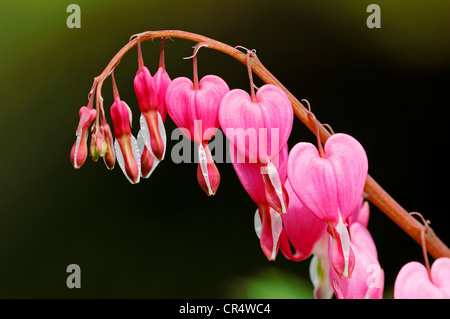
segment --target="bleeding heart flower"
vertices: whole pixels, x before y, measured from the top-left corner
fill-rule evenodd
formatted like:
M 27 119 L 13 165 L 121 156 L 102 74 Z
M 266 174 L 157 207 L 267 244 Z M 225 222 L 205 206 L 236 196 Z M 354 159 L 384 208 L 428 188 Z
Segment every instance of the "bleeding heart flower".
M 140 179 L 140 160 L 140 156 L 137 141 L 131 133 L 129 109 L 128 105 L 117 97 L 110 109 L 113 124 L 115 137 L 116 139 L 114 144 L 118 162 L 122 170 L 129 181 L 134 184 L 138 183 Z
M 230 142 L 240 155 L 238 161 L 243 162 L 258 163 L 264 178 L 265 192 L 268 203 L 274 210 L 282 214 L 286 213 L 288 205 L 288 196 L 281 179 L 273 162 L 287 142 L 293 125 L 293 109 L 287 94 L 280 88 L 271 84 L 263 85 L 256 94 L 253 82 L 251 63 L 251 58 L 256 57 L 254 52 L 247 50 L 247 67 L 249 76 L 251 95 L 240 89 L 235 89 L 226 94 L 220 103 L 219 118 L 221 127 Z
M 105 140 L 103 136 L 100 131 L 101 130 L 94 129 L 94 131 L 91 136 L 90 153 L 92 158 L 94 162 L 97 162 L 99 158 L 105 156 L 107 149 L 107 145 Z
M 355 265 L 351 278 L 348 277 L 340 278 L 333 268 L 330 272 L 330 280 L 337 298 L 342 299 L 381 299 L 383 295 L 384 279 L 384 273 L 378 261 L 376 246 L 367 228 L 368 217 L 369 213 L 369 204 L 365 202 L 357 214 L 352 214 L 351 223 L 349 228 L 351 241 L 351 247 L 355 256 Z M 329 248 L 329 254 L 331 254 L 331 248 Z M 358 214 L 358 218 L 353 217 Z
M 107 146 L 105 155 L 103 156 L 104 162 L 108 169 L 113 169 L 115 165 L 115 154 L 113 144 L 113 138 L 111 130 L 109 125 L 105 121 L 104 123 L 100 125 L 100 132 L 102 135 Z
M 237 160 L 238 152 L 233 145 L 230 144 L 230 153 L 233 166 L 240 181 L 246 191 L 258 207 L 256 212 L 254 221 L 256 234 L 260 240 L 260 244 L 263 252 L 269 260 L 274 260 L 278 252 L 280 235 L 282 231 L 282 220 L 280 214 L 273 209 L 269 204 L 266 195 L 264 178 L 264 174 L 261 170 L 261 166 L 257 163 L 250 163 L 240 162 Z M 277 170 L 281 181 L 286 180 L 286 165 L 288 154 L 287 144 L 278 156 L 274 161 L 277 165 Z
M 87 144 L 87 140 L 89 127 L 93 121 L 96 117 L 96 110 L 85 106 L 80 108 L 79 113 L 80 120 L 76 132 L 76 136 L 77 138 L 71 150 L 70 157 L 73 166 L 76 169 L 80 168 L 86 160 L 88 152 Z
M 309 257 L 311 254 L 315 245 L 323 235 L 327 227 L 326 223 L 319 219 L 308 209 L 304 206 L 293 191 L 288 179 L 287 178 L 284 185 L 287 191 L 289 198 L 289 205 L 286 214 L 282 215 L 283 225 L 283 231 L 280 238 L 280 248 L 286 258 L 295 261 L 301 261 Z M 292 252 L 291 245 L 294 250 L 294 253 Z
M 110 110 L 112 120 L 114 129 L 114 134 L 116 139 L 114 143 L 115 151 L 119 165 L 130 183 L 135 184 L 139 182 L 141 173 L 140 170 L 140 155 L 136 138 L 131 133 L 131 129 L 132 117 L 131 110 L 127 104 L 120 99 L 114 77 L 114 73 L 112 73 L 113 88 L 114 94 L 114 102 Z
M 230 90 L 225 81 L 219 77 L 214 75 L 206 75 L 199 82 L 197 79 L 197 62 L 196 55 L 194 55 L 194 82 L 185 77 L 180 77 L 173 80 L 169 85 L 166 92 L 166 104 L 169 115 L 173 121 L 189 139 L 193 140 L 197 144 L 199 162 L 198 164 L 197 175 L 199 184 L 208 196 L 214 195 L 218 188 L 220 181 L 220 175 L 212 159 L 208 146 L 208 142 L 215 134 L 219 127 L 218 114 L 220 102 L 225 94 Z M 186 134 L 186 129 L 189 134 Z
M 396 279 L 394 289 L 394 299 L 450 299 L 450 258 L 442 257 L 435 260 L 429 273 L 425 266 L 418 262 L 410 262 L 402 267 Z
M 161 46 L 159 67 L 153 78 L 147 67 L 144 66 L 140 44 L 138 41 L 138 54 L 139 68 L 134 80 L 134 87 L 141 113 L 140 123 L 141 129 L 137 138 L 141 155 L 141 173 L 144 178 L 148 178 L 154 170 L 159 162 L 163 160 L 166 148 L 166 134 L 164 124 L 167 112 L 165 102 L 165 96 L 167 88 L 171 80 L 165 69 L 164 60 L 164 38 Z
M 164 126 L 160 127 L 159 124 L 164 122 L 166 116 L 165 97 L 166 90 L 171 80 L 166 71 L 161 66 L 158 70 L 154 77 L 152 77 L 148 69 L 144 66 L 138 70 L 134 82 L 134 86 L 140 110 L 147 125 L 146 128 L 149 132 L 148 140 L 146 142 L 151 150 L 158 160 L 162 161 L 165 150 L 164 142 L 161 136 L 160 130 L 164 130 Z M 165 130 L 163 134 L 165 135 Z
M 238 151 L 243 154 L 250 163 L 255 163 L 266 164 L 271 161 L 280 153 L 281 149 L 287 142 L 292 128 L 293 120 L 293 110 L 289 99 L 284 91 L 275 85 L 270 84 L 266 84 L 259 89 L 253 99 L 248 93 L 240 89 L 233 89 L 222 100 L 219 113 L 219 118 L 221 127 L 231 144 L 235 145 Z
M 312 143 L 299 143 L 291 150 L 288 162 L 288 177 L 294 190 L 301 202 L 319 218 L 329 225 L 328 230 L 333 239 L 332 243 L 333 247 L 331 258 L 332 265 L 340 277 L 351 276 L 354 265 L 354 257 L 346 224 L 348 218 L 360 202 L 367 176 L 368 167 L 367 156 L 361 144 L 352 137 L 345 134 L 334 134 L 325 142 L 324 150 L 319 151 Z
M 286 212 L 288 197 L 283 185 L 280 181 L 273 164 L 273 160 L 280 152 L 282 146 L 286 145 L 292 128 L 293 120 L 293 110 L 289 99 L 284 91 L 275 85 L 267 84 L 259 89 L 255 96 L 252 90 L 252 98 L 246 91 L 235 89 L 226 94 L 220 105 L 219 116 L 220 126 L 231 143 L 241 155 L 245 155 L 245 160 L 251 163 L 258 163 L 265 174 L 266 195 L 272 207 L 281 214 Z M 242 158 L 237 160 L 244 161 Z

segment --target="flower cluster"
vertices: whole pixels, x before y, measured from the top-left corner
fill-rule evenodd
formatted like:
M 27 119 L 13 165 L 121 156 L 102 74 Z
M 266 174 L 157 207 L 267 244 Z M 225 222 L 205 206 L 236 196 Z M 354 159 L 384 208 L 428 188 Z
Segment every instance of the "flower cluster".
M 193 57 L 193 80 L 183 77 L 171 80 L 165 69 L 163 38 L 158 71 L 152 76 L 143 61 L 140 43 L 138 38 L 138 70 L 133 84 L 140 110 L 140 129 L 135 139 L 131 131 L 132 113 L 130 107 L 121 99 L 112 73 L 114 101 L 110 109 L 114 132 L 114 140 L 101 105 L 94 110 L 92 99 L 78 111 L 80 118 L 76 133 L 76 140 L 70 155 L 73 166 L 77 169 L 85 162 L 88 153 L 87 140 L 90 126 L 92 131 L 89 153 L 93 160 L 103 157 L 108 168 L 113 169 L 116 159 L 129 182 L 136 184 L 143 178 L 148 178 L 166 154 L 166 134 L 164 126 L 167 114 L 187 138 L 196 144 L 198 155 L 197 179 L 202 190 L 210 197 L 217 192 L 221 177 L 209 150 L 209 142 L 220 128 L 228 139 L 231 162 L 242 185 L 257 207 L 254 219 L 255 228 L 263 254 L 270 260 L 275 260 L 279 251 L 288 259 L 299 262 L 311 257 L 310 272 L 315 298 L 330 298 L 334 295 L 338 298 L 383 298 L 384 274 L 378 260 L 375 244 L 367 228 L 369 217 L 369 204 L 362 199 L 368 172 L 368 160 L 363 146 L 352 136 L 341 133 L 333 134 L 322 144 L 318 130 L 318 121 L 309 109 L 308 116 L 316 125 L 317 145 L 300 142 L 289 150 L 288 144 L 294 117 L 291 101 L 283 89 L 268 83 L 255 90 L 252 75 L 252 61 L 257 55 L 247 49 L 247 66 L 250 83 L 250 94 L 241 89 L 231 89 L 223 79 L 215 75 L 207 75 L 199 80 L 197 69 L 197 45 Z M 434 287 L 430 274 L 427 280 L 418 264 L 405 265 L 396 282 L 395 295 L 400 298 L 411 296 L 411 287 L 419 285 L 410 279 L 413 273 L 418 282 L 425 282 L 429 296 L 450 296 L 448 276 L 450 266 L 448 259 L 442 261 L 438 260 L 431 271 L 435 282 L 445 282 L 445 287 Z

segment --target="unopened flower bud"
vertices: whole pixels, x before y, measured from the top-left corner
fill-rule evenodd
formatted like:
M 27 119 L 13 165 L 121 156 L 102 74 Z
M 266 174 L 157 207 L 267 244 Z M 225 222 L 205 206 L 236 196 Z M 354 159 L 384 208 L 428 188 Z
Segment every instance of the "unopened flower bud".
M 113 139 L 112 133 L 109 125 L 106 122 L 100 126 L 100 131 L 102 134 L 104 138 L 106 145 L 106 152 L 104 156 L 103 157 L 105 164 L 106 165 L 108 169 L 113 169 L 115 165 L 115 161 L 116 159 L 114 150 Z
M 162 160 L 165 152 L 165 145 L 160 132 L 165 128 L 162 127 L 166 116 L 165 101 L 165 95 L 167 87 L 171 81 L 169 76 L 165 70 L 160 67 L 154 77 L 152 77 L 149 70 L 143 65 L 137 72 L 134 82 L 134 87 L 140 110 L 146 121 L 149 133 L 150 140 L 145 142 L 151 149 L 153 155 L 160 161 Z M 162 124 L 158 119 L 158 112 L 162 118 Z
M 94 132 L 91 136 L 90 150 L 90 154 L 94 162 L 97 162 L 100 156 L 100 154 L 97 148 L 96 141 L 96 135 L 98 135 Z
M 89 127 L 96 116 L 96 110 L 84 106 L 80 108 L 79 113 L 80 120 L 77 128 L 76 133 L 77 138 L 71 150 L 70 157 L 73 166 L 76 169 L 80 168 L 86 160 L 88 153 L 87 143 L 88 133 Z
M 119 164 L 122 170 L 129 181 L 134 184 L 138 183 L 140 179 L 140 161 L 140 156 L 136 139 L 131 135 L 129 106 L 118 98 L 116 98 L 110 110 L 113 123 L 116 140 L 114 145 Z

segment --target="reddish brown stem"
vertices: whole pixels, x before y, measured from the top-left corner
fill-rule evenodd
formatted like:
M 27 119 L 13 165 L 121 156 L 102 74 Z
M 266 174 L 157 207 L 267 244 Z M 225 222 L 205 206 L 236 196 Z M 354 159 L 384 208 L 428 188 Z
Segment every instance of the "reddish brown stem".
M 420 217 L 423 223 L 422 231 L 421 232 L 422 248 L 424 259 L 425 264 L 428 274 L 430 281 L 433 282 L 431 274 L 431 270 L 429 262 L 425 237 L 427 232 L 429 228 L 428 223 L 425 219 L 421 214 L 416 212 L 413 212 L 409 214 L 412 215 L 416 215 Z
M 197 54 L 194 54 L 193 59 L 193 88 L 194 90 L 198 90 L 199 88 L 198 74 L 197 61 Z
M 138 44 L 137 42 L 138 50 L 138 69 L 141 70 L 144 65 L 142 53 L 141 46 L 141 42 L 139 38 L 138 40 Z
M 114 74 L 114 72 L 112 72 L 111 75 L 112 81 L 113 95 L 115 100 L 119 98 L 120 99 L 119 93 L 118 90 L 115 79 Z
M 159 67 L 163 68 L 165 71 L 165 62 L 164 49 L 165 37 L 162 38 L 160 53 Z
M 98 76 L 97 95 L 97 108 L 101 103 L 101 87 L 103 82 L 125 54 L 128 51 L 137 44 L 139 37 L 141 41 L 164 37 L 180 38 L 200 43 L 207 42 L 209 48 L 217 50 L 229 55 L 244 64 L 247 64 L 246 54 L 226 44 L 198 34 L 177 30 L 163 30 L 161 31 L 150 31 L 141 33 L 137 35 L 126 44 L 113 58 L 102 73 Z M 417 242 L 421 244 L 421 233 L 422 225 L 414 218 L 401 206 L 368 174 L 364 190 L 367 195 L 367 199 L 373 203 Z M 331 136 L 330 132 L 321 124 L 316 120 L 312 120 L 308 114 L 309 112 L 300 101 L 281 84 L 276 77 L 271 74 L 259 60 L 256 56 L 249 62 L 254 73 L 262 80 L 266 83 L 276 85 L 285 91 L 291 102 L 295 114 L 313 134 L 318 135 L 323 143 Z M 435 258 L 444 257 L 450 257 L 450 250 L 435 234 L 431 228 L 429 228 L 425 237 L 428 252 Z
M 250 51 L 248 51 L 246 55 L 248 73 L 250 85 L 251 99 L 252 102 L 256 103 L 258 102 L 256 97 L 254 85 L 252 72 L 251 61 L 250 61 L 252 56 L 256 56 Z

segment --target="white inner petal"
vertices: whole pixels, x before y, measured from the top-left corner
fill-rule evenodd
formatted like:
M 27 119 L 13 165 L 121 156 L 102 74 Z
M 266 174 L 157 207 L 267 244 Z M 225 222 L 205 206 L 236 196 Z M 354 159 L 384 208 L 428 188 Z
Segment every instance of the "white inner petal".
M 199 162 L 202 173 L 203 176 L 207 186 L 209 195 L 213 195 L 212 188 L 211 190 L 210 184 L 207 166 L 207 158 L 205 150 L 203 146 L 203 145 L 200 144 L 198 148 L 199 160 Z
M 320 260 L 319 259 L 317 255 L 313 255 L 313 256 L 310 262 L 309 268 L 309 272 L 310 278 L 314 288 L 315 291 L 319 285 L 321 281 L 321 277 L 319 275 L 319 271 L 318 269 Z
M 131 140 L 131 145 L 133 156 L 137 164 L 138 169 L 139 173 L 138 176 L 138 180 L 135 182 L 137 183 L 139 182 L 141 174 L 140 159 L 140 154 L 137 141 L 135 137 L 132 135 L 130 136 Z
M 124 164 L 124 160 L 123 156 L 118 140 L 116 139 L 114 143 L 114 145 L 117 161 L 126 178 L 128 179 L 130 183 L 133 183 L 126 173 L 125 167 Z
M 161 160 L 163 160 L 165 156 L 166 151 L 167 139 L 166 132 L 162 118 L 159 112 L 157 112 L 158 118 L 158 126 L 160 135 L 163 142 L 164 147 L 164 151 Z
M 262 227 L 261 219 L 260 218 L 259 211 L 257 208 L 254 218 L 254 223 L 255 231 L 258 237 L 259 238 L 260 238 Z
M 142 132 L 142 137 L 146 147 L 150 151 L 153 156 L 154 157 L 155 157 L 152 151 L 151 146 L 151 136 L 145 116 L 141 113 L 140 120 L 140 125 Z M 161 138 L 164 146 L 164 150 L 161 161 L 165 157 L 167 141 L 167 137 L 163 121 L 161 116 L 159 112 L 157 112 L 158 122 L 158 127 L 160 135 Z
M 77 136 L 75 149 L 74 154 L 74 168 L 78 168 L 77 159 L 77 155 L 79 147 L 81 140 L 81 134 Z
M 278 172 L 276 168 L 272 162 L 268 162 L 267 167 L 267 172 L 266 172 L 269 176 L 271 183 L 274 188 L 282 206 L 282 213 L 286 213 L 286 207 L 283 198 L 283 194 L 281 181 Z
M 279 238 L 280 235 L 283 228 L 282 223 L 282 218 L 280 214 L 273 209 L 271 208 L 270 207 L 271 225 L 272 230 L 273 248 L 271 258 L 273 260 L 275 259 L 277 251 L 277 246 Z
M 117 160 L 124 174 L 129 181 L 130 183 L 134 184 L 134 183 L 128 175 L 127 175 L 125 167 L 123 154 L 121 150 L 120 145 L 117 139 L 116 139 L 114 143 L 114 146 Z M 138 148 L 138 144 L 134 136 L 131 136 L 131 141 L 132 153 L 135 160 L 138 165 L 137 165 L 139 172 L 138 179 L 136 183 L 139 182 L 140 177 L 141 173 L 140 166 L 140 156 Z
M 147 148 L 151 153 L 153 156 L 152 148 L 151 150 L 150 135 L 149 129 L 147 123 L 147 122 L 144 115 L 142 114 L 141 113 L 140 120 L 140 126 L 141 128 L 138 134 L 138 137 L 140 133 L 141 135 L 141 137 L 144 143 Z
M 350 252 L 350 241 L 349 234 L 347 228 L 343 222 L 339 213 L 339 222 L 336 227 L 336 231 L 338 232 L 340 238 L 342 250 L 343 252 L 345 264 L 344 268 L 343 277 L 347 277 L 348 275 L 349 254 Z

